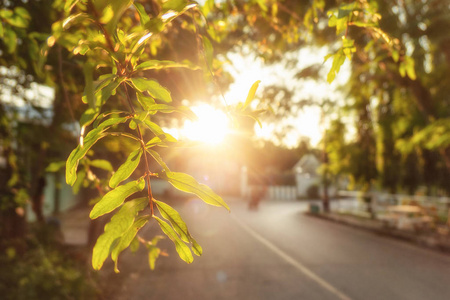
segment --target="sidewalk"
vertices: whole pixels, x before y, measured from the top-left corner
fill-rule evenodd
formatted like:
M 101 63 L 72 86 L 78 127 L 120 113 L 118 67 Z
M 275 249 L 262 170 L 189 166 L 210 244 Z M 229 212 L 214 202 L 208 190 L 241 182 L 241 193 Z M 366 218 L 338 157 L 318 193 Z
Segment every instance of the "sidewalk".
M 360 217 L 348 215 L 339 214 L 331 212 L 332 213 L 311 213 L 307 212 L 306 215 L 323 219 L 362 229 L 374 232 L 374 233 L 383 235 L 407 241 L 417 245 L 445 252 L 450 253 L 450 234 L 442 234 L 435 232 L 418 232 L 402 230 L 390 228 L 386 228 L 380 220 L 368 219 Z

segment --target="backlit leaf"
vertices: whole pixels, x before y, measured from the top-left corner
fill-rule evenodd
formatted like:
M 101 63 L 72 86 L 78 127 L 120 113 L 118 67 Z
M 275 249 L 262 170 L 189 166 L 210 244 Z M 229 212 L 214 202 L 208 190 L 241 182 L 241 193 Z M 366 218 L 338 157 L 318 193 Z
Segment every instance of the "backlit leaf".
M 115 265 L 114 269 L 117 274 L 119 271 L 117 266 L 118 262 L 118 258 L 119 254 L 129 246 L 135 237 L 138 231 L 148 222 L 151 217 L 149 216 L 145 216 L 138 218 L 128 230 L 122 235 L 119 241 L 112 251 L 111 253 L 111 257 L 115 264 Z
M 148 110 L 149 107 L 157 103 L 155 101 L 152 97 L 146 96 L 145 97 L 142 93 L 138 92 L 136 93 L 137 97 L 137 98 L 140 104 L 142 105 L 143 109 Z
M 146 144 L 146 148 L 148 148 L 156 146 L 167 147 L 168 145 L 168 143 L 174 143 L 178 141 L 174 138 L 174 137 L 167 133 L 164 133 L 153 138 Z
M 183 241 L 188 243 L 192 243 L 193 253 L 199 256 L 202 254 L 202 249 L 198 243 L 193 239 L 189 232 L 186 224 L 181 217 L 177 211 L 167 204 L 163 202 L 153 199 L 154 203 L 157 205 L 158 209 L 163 217 L 170 222 L 174 230 L 178 233 L 180 237 Z
M 189 247 L 179 238 L 177 234 L 170 225 L 166 223 L 166 222 L 155 216 L 152 217 L 157 221 L 161 228 L 164 233 L 174 242 L 176 249 L 176 250 L 179 255 L 181 259 L 188 263 L 192 263 L 193 262 L 193 258 L 192 253 Z
M 99 114 L 99 110 L 96 108 L 88 108 L 82 115 L 80 119 L 80 126 L 83 127 L 89 126 L 97 117 Z
M 153 270 L 155 269 L 155 265 L 156 261 L 159 256 L 161 252 L 160 248 L 159 248 L 155 246 L 150 245 L 148 251 L 148 256 L 150 269 Z
M 112 211 L 122 204 L 126 198 L 135 193 L 143 190 L 145 186 L 145 181 L 142 179 L 138 179 L 140 180 L 130 182 L 120 186 L 109 192 L 94 206 L 90 214 L 90 218 L 94 219 Z
M 225 209 L 230 210 L 228 206 L 221 197 L 214 193 L 212 189 L 206 185 L 199 183 L 191 176 L 187 174 L 178 172 L 164 172 L 161 177 L 165 179 L 170 183 L 176 188 L 187 193 L 191 193 L 196 195 L 205 202 L 212 205 L 227 208 Z
M 105 136 L 104 132 L 112 126 L 125 122 L 128 119 L 125 117 L 114 117 L 116 118 L 111 118 L 101 123 L 97 127 L 92 130 L 83 138 L 83 135 L 80 139 L 80 143 L 71 153 L 66 163 L 66 181 L 69 185 L 73 185 L 75 182 L 77 177 L 76 173 L 79 161 L 81 159 L 85 156 L 88 151 L 97 141 Z
M 164 218 L 169 221 L 173 228 L 178 234 L 184 242 L 190 242 L 189 238 L 190 236 L 186 223 L 183 220 L 177 211 L 167 204 L 163 202 L 153 199 L 154 203 L 156 204 L 159 211 Z
M 255 94 L 260 82 L 262 82 L 259 80 L 255 82 L 250 89 L 243 107 L 243 110 L 245 110 L 250 104 L 253 101 Z
M 108 256 L 112 252 L 111 246 L 123 235 L 132 227 L 137 213 L 145 208 L 148 203 L 148 199 L 144 197 L 132 200 L 124 204 L 118 212 L 111 218 L 110 222 L 105 225 L 104 233 L 98 238 L 93 250 L 92 265 L 94 269 L 99 270 Z
M 132 78 L 131 81 L 135 88 L 141 92 L 145 92 L 145 91 L 149 93 L 149 95 L 158 100 L 168 103 L 172 102 L 172 99 L 169 90 L 168 90 L 160 85 L 157 81 L 151 79 L 141 78 Z
M 158 60 L 148 60 L 138 65 L 135 70 L 148 70 L 152 69 L 155 70 L 171 68 L 186 68 L 194 70 L 196 70 L 200 68 L 188 62 L 183 63 L 179 63 L 171 61 L 165 60 L 162 61 Z
M 211 43 L 207 37 L 202 36 L 203 45 L 204 53 L 206 60 L 206 61 L 208 68 L 212 69 L 213 55 L 213 51 L 214 51 Z
M 91 166 L 94 167 L 102 169 L 108 171 L 112 172 L 113 170 L 111 163 L 109 161 L 101 159 L 95 159 L 97 160 L 92 160 L 90 163 Z
M 50 163 L 48 167 L 44 170 L 47 172 L 56 172 L 58 171 L 65 166 L 65 161 L 62 161 L 58 162 L 54 162 Z
M 64 11 L 67 12 L 68 12 L 80 1 L 78 0 L 67 0 L 65 3 L 64 7 Z
M 332 65 L 332 66 L 327 76 L 327 79 L 328 83 L 332 83 L 334 80 L 342 65 L 345 61 L 346 57 L 342 49 L 335 53 Z
M 109 185 L 111 188 L 115 188 L 118 184 L 127 179 L 132 174 L 139 164 L 142 154 L 142 150 L 139 146 L 139 148 L 135 150 L 129 155 L 127 159 L 118 169 L 113 175 L 109 181 Z
M 162 159 L 160 155 L 156 151 L 147 148 L 146 150 L 158 163 L 159 164 L 163 167 L 166 172 L 170 172 L 170 170 L 163 160 Z
M 150 21 L 150 18 L 146 12 L 144 7 L 142 4 L 135 2 L 134 1 L 134 5 L 139 15 L 140 19 L 141 25 L 144 25 Z

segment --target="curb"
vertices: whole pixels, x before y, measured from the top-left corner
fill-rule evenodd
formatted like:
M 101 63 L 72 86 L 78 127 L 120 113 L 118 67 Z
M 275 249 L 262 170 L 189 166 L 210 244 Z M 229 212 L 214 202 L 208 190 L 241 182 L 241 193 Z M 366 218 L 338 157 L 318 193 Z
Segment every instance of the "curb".
M 427 248 L 450 254 L 450 237 L 446 236 L 426 235 L 428 236 L 398 230 L 385 228 L 379 221 L 373 220 L 369 220 L 361 221 L 355 217 L 321 213 L 317 214 L 306 212 L 305 215 L 346 225 L 348 226 L 373 232 L 373 233 L 409 242 L 416 245 Z

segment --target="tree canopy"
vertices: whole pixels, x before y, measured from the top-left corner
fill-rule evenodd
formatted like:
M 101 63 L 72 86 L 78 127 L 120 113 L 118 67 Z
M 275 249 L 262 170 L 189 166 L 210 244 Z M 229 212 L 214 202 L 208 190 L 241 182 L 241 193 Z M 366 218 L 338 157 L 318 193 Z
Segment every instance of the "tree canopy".
M 162 128 L 172 120 L 195 117 L 183 100 L 190 106 L 199 94 L 220 99 L 232 80 L 223 68 L 228 54 L 244 47 L 264 59 L 266 63 L 286 62 L 287 57 L 305 47 L 328 45 L 329 53 L 324 59 L 333 62 L 325 77 L 328 82 L 334 81 L 345 61 L 350 61 L 351 76 L 343 88 L 345 99 L 340 103 L 302 103 L 321 106 L 329 121 L 323 138 L 328 156 L 324 167 L 336 177 L 349 175 L 359 187 L 376 184 L 393 192 L 401 188 L 413 192 L 419 184 L 426 184 L 429 193 L 437 193 L 437 189 L 450 190 L 447 182 L 450 175 L 450 102 L 449 98 L 450 34 L 441 28 L 450 26 L 449 5 L 445 0 L 413 1 L 237 0 L 219 1 L 207 0 L 201 5 L 187 0 L 111 1 L 102 0 L 38 1 L 12 2 L 4 0 L 0 12 L 0 62 L 4 75 L 1 83 L 36 107 L 24 94 L 31 83 L 42 83 L 53 87 L 55 91 L 51 122 L 44 137 L 35 136 L 38 126 L 34 124 L 22 132 L 17 124 L 18 106 L 7 101 L 3 92 L 0 108 L 1 155 L 7 160 L 3 171 L 8 179 L 0 182 L 3 210 L 14 215 L 17 207 L 23 207 L 27 196 L 37 189 L 46 165 L 53 162 L 47 170 L 57 171 L 62 165 L 54 162 L 66 158 L 66 181 L 76 189 L 91 186 L 98 191 L 96 203 L 90 215 L 92 219 L 116 211 L 94 247 L 93 267 L 98 270 L 109 255 L 117 265 L 120 252 L 141 243 L 147 246 L 151 268 L 160 254 L 156 240 L 145 241 L 136 233 L 152 219 L 173 242 L 180 257 L 188 263 L 203 252 L 179 214 L 161 199 L 154 199 L 151 188 L 151 178 L 159 178 L 167 181 L 179 190 L 196 195 L 208 204 L 229 208 L 221 197 L 189 175 L 171 170 L 164 160 L 161 149 L 186 146 Z M 278 118 L 283 118 L 295 104 L 292 96 L 296 90 L 280 82 L 257 98 L 262 103 L 280 101 L 279 106 L 269 103 Z M 259 122 L 262 110 L 251 110 L 260 78 L 255 78 L 255 83 L 237 106 L 227 106 L 227 114 L 237 122 L 246 119 L 250 127 Z M 321 66 L 311 65 L 296 72 L 298 79 L 319 78 Z M 343 116 L 351 116 L 356 133 L 351 138 L 347 135 L 349 124 L 343 121 Z M 70 153 L 61 143 L 69 140 L 76 148 Z M 32 163 L 23 164 L 20 155 L 26 155 Z M 284 94 L 278 101 L 274 94 L 281 90 Z M 295 58 L 286 65 L 296 68 Z M 150 160 L 158 165 L 150 169 Z

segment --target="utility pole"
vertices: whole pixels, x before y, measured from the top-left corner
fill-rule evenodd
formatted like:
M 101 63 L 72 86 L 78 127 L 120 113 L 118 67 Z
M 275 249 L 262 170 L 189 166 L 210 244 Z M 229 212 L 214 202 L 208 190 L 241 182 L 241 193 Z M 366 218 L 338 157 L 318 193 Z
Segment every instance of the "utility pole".
M 321 115 L 320 126 L 322 127 L 323 137 L 322 160 L 323 166 L 322 179 L 323 191 L 322 200 L 323 210 L 326 214 L 330 211 L 330 207 L 328 189 L 328 166 L 327 143 L 327 132 L 325 122 L 325 111 L 324 106 L 328 103 L 322 103 L 321 108 Z
M 328 189 L 328 157 L 326 148 L 327 144 L 326 142 L 327 140 L 327 132 L 328 131 L 324 130 L 322 155 L 322 159 L 324 166 L 322 178 L 323 188 L 323 199 L 322 197 L 323 209 L 326 214 L 330 211 L 330 207 Z

